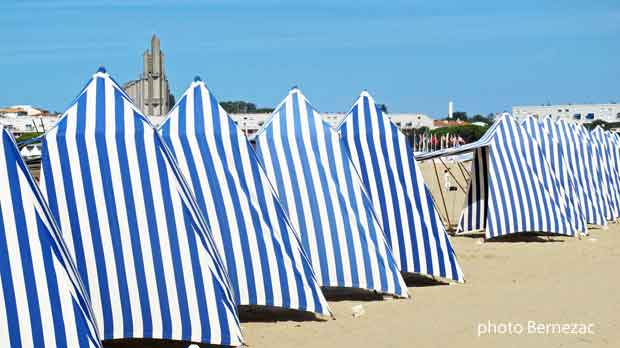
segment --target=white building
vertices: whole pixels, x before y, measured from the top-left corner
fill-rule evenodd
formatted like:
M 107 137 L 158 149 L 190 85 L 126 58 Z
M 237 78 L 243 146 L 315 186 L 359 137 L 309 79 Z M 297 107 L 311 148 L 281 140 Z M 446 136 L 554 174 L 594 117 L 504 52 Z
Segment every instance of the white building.
M 417 129 L 423 127 L 431 129 L 437 128 L 434 125 L 434 120 L 429 116 L 424 114 L 418 113 L 388 113 L 387 116 L 401 129 Z
M 58 118 L 57 116 L 28 116 L 10 117 L 0 115 L 0 125 L 7 129 L 16 137 L 20 136 L 27 133 L 41 133 L 51 128 L 56 122 Z
M 5 108 L 0 108 L 0 125 L 7 129 L 16 137 L 20 136 L 27 133 L 40 133 L 45 131 L 50 128 L 57 120 L 58 116 L 49 114 L 46 110 L 35 108 L 30 105 L 18 105 Z
M 50 114 L 47 110 L 36 108 L 31 105 L 16 105 L 6 108 L 0 108 L 0 116 L 8 117 L 29 116 L 40 116 Z
M 400 129 L 410 129 L 423 127 L 434 128 L 433 123 L 433 119 L 426 115 L 418 113 L 388 113 L 387 115 Z M 231 117 L 239 127 L 241 130 L 245 131 L 248 136 L 250 136 L 257 132 L 272 115 L 269 113 L 253 113 L 251 114 L 230 114 Z M 333 127 L 335 127 L 346 117 L 347 113 L 323 113 L 322 116 L 325 121 Z
M 528 106 L 513 106 L 512 113 L 515 118 L 524 118 L 530 115 L 539 118 L 550 117 L 554 119 L 558 119 L 562 118 L 582 123 L 589 123 L 595 120 L 601 120 L 607 122 L 620 122 L 620 104 L 560 104 L 558 105 Z

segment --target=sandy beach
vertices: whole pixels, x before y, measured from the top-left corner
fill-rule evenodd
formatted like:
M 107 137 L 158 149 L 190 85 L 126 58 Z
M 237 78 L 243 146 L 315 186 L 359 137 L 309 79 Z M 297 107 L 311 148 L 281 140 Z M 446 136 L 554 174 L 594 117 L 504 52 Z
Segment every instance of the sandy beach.
M 246 322 L 242 324 L 247 342 L 252 347 L 443 347 L 447 346 L 470 347 L 521 347 L 526 344 L 532 347 L 615 347 L 620 341 L 619 323 L 620 303 L 617 297 L 620 282 L 616 276 L 620 251 L 620 225 L 614 225 L 607 230 L 593 230 L 591 236 L 580 241 L 567 238 L 522 238 L 510 241 L 480 243 L 481 238 L 456 237 L 452 239 L 467 280 L 466 284 L 434 285 L 425 286 L 422 282 L 410 284 L 411 300 L 362 301 L 329 301 L 336 319 L 319 322 L 312 321 Z M 478 335 L 478 324 L 497 323 L 519 323 L 527 330 L 528 320 L 540 323 L 594 323 L 594 334 L 581 335 L 565 334 Z M 362 303 L 366 314 L 354 319 L 351 307 Z
M 617 297 L 620 282 L 616 276 L 620 255 L 620 224 L 611 224 L 608 229 L 593 229 L 590 236 L 577 240 L 570 238 L 529 236 L 484 243 L 482 236 L 452 237 L 452 241 L 466 278 L 466 284 L 449 284 L 416 279 L 408 282 L 411 299 L 394 299 L 378 300 L 372 297 L 332 295 L 330 304 L 336 319 L 317 321 L 303 315 L 282 316 L 276 315 L 253 316 L 246 313 L 242 328 L 249 347 L 462 347 L 616 347 L 620 341 L 620 301 Z M 448 203 L 452 220 L 458 218 L 463 198 L 461 191 L 453 191 Z M 423 170 L 427 182 L 436 196 L 438 187 L 429 163 L 424 163 Z M 351 308 L 361 304 L 366 313 L 354 318 Z M 568 324 L 561 333 L 559 326 L 554 324 Z M 441 186 L 444 179 L 442 169 L 440 174 Z

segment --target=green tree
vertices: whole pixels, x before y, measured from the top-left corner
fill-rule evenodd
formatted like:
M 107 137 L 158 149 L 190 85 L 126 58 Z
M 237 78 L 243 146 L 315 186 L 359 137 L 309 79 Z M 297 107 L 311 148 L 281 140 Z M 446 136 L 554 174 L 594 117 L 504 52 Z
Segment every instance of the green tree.
M 453 111 L 452 119 L 455 120 L 468 121 L 468 119 L 467 112 L 459 111 L 455 111 L 454 113 Z M 445 118 L 445 120 L 450 120 L 450 118 Z
M 488 124 L 494 123 L 493 122 L 494 117 L 486 116 L 480 115 L 482 114 L 477 114 L 468 121 L 473 122 L 480 122 Z M 491 113 L 490 115 L 492 115 Z
M 593 122 L 589 123 L 584 123 L 584 128 L 585 126 L 588 130 L 592 130 L 599 126 L 605 130 L 609 130 L 615 128 L 620 128 L 620 122 L 606 122 L 602 120 L 594 120 Z
M 228 113 L 252 113 L 256 112 L 256 106 L 254 103 L 243 101 L 224 101 L 220 103 L 223 109 Z
M 30 133 L 25 133 L 15 139 L 17 143 L 32 139 L 37 137 L 43 134 L 42 132 L 34 132 Z
M 473 125 L 464 125 L 462 126 L 454 126 L 438 128 L 431 131 L 431 134 L 433 134 L 437 137 L 448 134 L 462 137 L 467 143 L 476 141 L 481 138 L 483 134 L 488 130 L 488 126 L 484 127 Z

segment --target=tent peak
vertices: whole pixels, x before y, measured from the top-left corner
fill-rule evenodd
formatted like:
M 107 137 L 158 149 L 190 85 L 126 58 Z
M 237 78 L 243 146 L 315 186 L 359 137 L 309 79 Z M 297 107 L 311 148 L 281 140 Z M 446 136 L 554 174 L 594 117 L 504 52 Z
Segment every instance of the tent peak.
M 100 66 L 97 70 L 97 73 L 103 73 L 103 74 L 107 73 L 106 68 L 104 66 Z
M 198 75 L 196 75 L 193 80 L 195 82 L 202 82 L 202 80 L 200 76 Z

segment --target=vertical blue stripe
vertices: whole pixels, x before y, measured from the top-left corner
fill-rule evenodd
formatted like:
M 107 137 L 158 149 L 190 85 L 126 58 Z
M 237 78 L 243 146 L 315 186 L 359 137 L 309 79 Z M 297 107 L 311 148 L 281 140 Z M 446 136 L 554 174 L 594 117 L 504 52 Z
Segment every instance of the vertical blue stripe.
M 112 241 L 117 277 L 117 283 L 119 287 L 119 298 L 121 305 L 123 319 L 122 321 L 123 327 L 133 327 L 129 299 L 129 294 L 122 250 L 122 239 L 117 214 L 115 198 L 113 187 L 112 179 L 110 175 L 100 175 L 102 182 L 102 188 L 104 195 L 104 199 L 109 223 L 110 235 Z M 99 167 L 102 173 L 111 173 L 110 162 L 107 149 L 107 140 L 104 133 L 96 132 L 95 139 L 99 162 Z M 105 103 L 105 86 L 100 78 L 97 85 L 101 88 L 101 93 L 96 96 L 101 99 L 97 101 L 97 110 L 96 129 L 105 130 L 106 126 Z M 115 106 L 120 96 L 113 95 Z M 115 115 L 119 118 L 123 113 Z M 100 79 L 101 85 L 99 84 Z
M 164 275 L 163 261 L 160 248 L 159 231 L 164 229 L 164 226 L 158 226 L 155 215 L 154 199 L 151 187 L 151 173 L 147 170 L 141 170 L 141 183 L 144 199 L 147 222 L 146 228 L 148 229 L 154 266 L 154 271 L 158 288 L 156 289 L 158 294 L 160 306 L 158 315 L 161 315 L 163 337 L 170 337 L 172 327 L 170 307 L 167 295 L 167 287 Z M 146 157 L 146 149 L 145 138 L 138 136 L 135 141 L 139 167 L 144 168 L 149 168 L 147 161 L 152 160 Z M 136 134 L 145 134 L 144 124 L 136 118 L 134 124 Z
M 9 332 L 9 338 L 12 347 L 20 347 L 21 343 L 20 322 L 18 316 L 18 310 L 16 300 L 15 302 L 16 297 L 13 280 L 13 273 L 10 265 L 10 261 L 8 257 L 9 253 L 6 234 L 7 232 L 4 220 L 4 212 L 9 208 L 4 206 L 0 205 L 0 255 L 4 255 L 0 259 L 0 273 L 2 276 L 0 279 L 5 302 L 5 310 L 7 323 L 13 323 L 13 327 Z M 10 166 L 9 162 L 3 165 Z M 11 214 L 14 212 L 7 212 L 7 214 Z
M 132 255 L 134 264 L 125 267 L 134 267 L 136 276 L 137 291 L 140 303 L 141 319 L 143 334 L 146 338 L 152 332 L 153 328 L 150 303 L 147 296 L 148 292 L 153 290 L 148 288 L 145 272 L 144 257 L 142 251 L 140 229 L 138 225 L 138 219 L 136 211 L 135 196 L 131 179 L 131 171 L 127 154 L 129 144 L 128 144 L 123 136 L 115 136 L 117 151 L 125 204 L 125 210 L 127 213 L 127 223 L 130 234 Z M 116 129 L 124 129 L 124 119 L 133 115 L 124 115 L 124 100 L 120 98 L 118 94 L 115 94 Z M 124 335 L 133 335 L 133 328 L 124 324 Z M 133 321 L 133 317 L 129 318 L 125 317 L 123 320 Z

